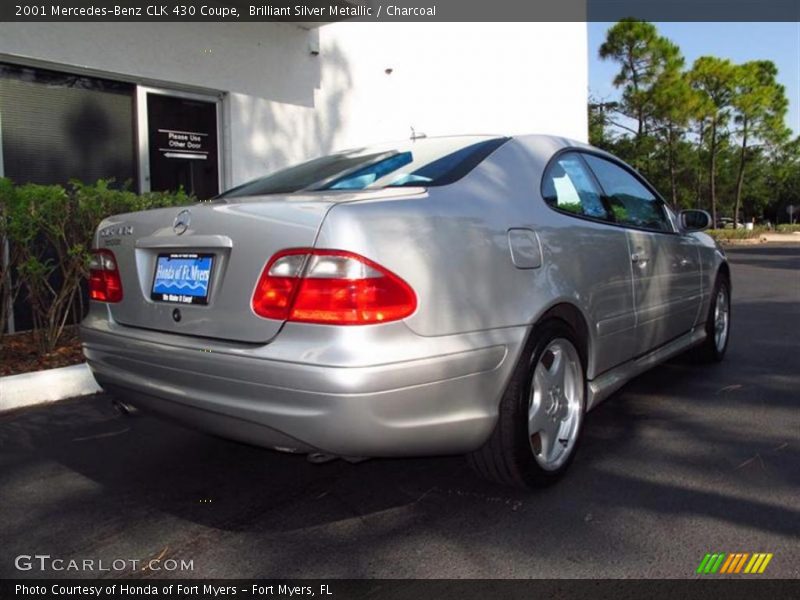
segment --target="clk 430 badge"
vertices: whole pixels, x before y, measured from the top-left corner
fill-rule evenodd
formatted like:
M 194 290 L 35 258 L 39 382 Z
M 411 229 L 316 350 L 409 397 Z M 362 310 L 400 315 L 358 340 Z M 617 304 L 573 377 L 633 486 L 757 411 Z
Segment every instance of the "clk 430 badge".
M 112 225 L 104 228 L 99 231 L 99 236 L 102 238 L 106 238 L 114 236 L 125 236 L 133 234 L 133 226 L 129 225 Z

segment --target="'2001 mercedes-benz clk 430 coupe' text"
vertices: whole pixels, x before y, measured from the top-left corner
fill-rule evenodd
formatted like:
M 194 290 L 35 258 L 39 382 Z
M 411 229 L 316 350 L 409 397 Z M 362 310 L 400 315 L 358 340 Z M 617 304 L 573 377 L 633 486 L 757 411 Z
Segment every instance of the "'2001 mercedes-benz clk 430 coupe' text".
M 97 229 L 90 279 L 91 309 L 81 328 L 85 355 L 99 384 L 126 405 L 148 409 L 222 436 L 283 451 L 351 458 L 465 453 L 476 471 L 496 481 L 530 486 L 554 481 L 569 466 L 580 437 L 585 413 L 634 376 L 690 347 L 706 360 L 721 360 L 727 347 L 730 323 L 730 273 L 724 254 L 703 230 L 711 221 L 705 211 L 674 212 L 642 177 L 619 160 L 590 146 L 551 136 L 428 138 L 337 153 L 277 172 L 187 208 L 161 209 L 109 217 Z

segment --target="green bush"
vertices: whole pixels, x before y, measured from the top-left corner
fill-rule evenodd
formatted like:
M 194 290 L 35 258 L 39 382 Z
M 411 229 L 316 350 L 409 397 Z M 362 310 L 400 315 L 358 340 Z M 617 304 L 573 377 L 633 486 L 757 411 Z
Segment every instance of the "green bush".
M 81 283 L 88 275 L 89 254 L 95 229 L 104 218 L 116 214 L 191 203 L 195 200 L 182 191 L 174 193 L 156 192 L 139 195 L 127 189 L 113 189 L 111 180 L 100 180 L 91 185 L 73 181 L 69 186 L 28 184 L 15 186 L 7 179 L 0 178 L 0 240 L 9 242 L 10 259 L 0 272 L 0 325 L 4 325 L 9 305 L 20 293 L 28 300 L 33 316 L 34 334 L 41 352 L 46 354 L 56 347 L 66 325 L 79 319 L 83 311 Z
M 712 229 L 705 231 L 710 235 L 719 241 L 758 239 L 766 229 L 762 228 L 756 228 L 749 230 L 741 227 L 737 229 Z
M 800 224 L 778 224 L 775 230 L 779 233 L 791 233 L 800 232 Z

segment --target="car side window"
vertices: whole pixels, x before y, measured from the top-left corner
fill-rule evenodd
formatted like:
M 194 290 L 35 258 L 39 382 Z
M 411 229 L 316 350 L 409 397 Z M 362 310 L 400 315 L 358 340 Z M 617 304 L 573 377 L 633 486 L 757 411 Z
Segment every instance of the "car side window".
M 580 156 L 574 153 L 566 153 L 556 158 L 548 167 L 544 175 L 542 183 L 542 195 L 545 202 L 554 209 L 573 214 L 603 220 L 609 220 L 609 215 L 603 203 L 600 191 L 594 182 L 591 175 Z
M 674 232 L 661 200 L 655 196 L 652 192 L 631 173 L 610 161 L 586 153 L 584 157 L 597 178 L 604 191 L 609 205 L 613 213 L 615 221 L 621 224 L 649 230 L 669 232 Z

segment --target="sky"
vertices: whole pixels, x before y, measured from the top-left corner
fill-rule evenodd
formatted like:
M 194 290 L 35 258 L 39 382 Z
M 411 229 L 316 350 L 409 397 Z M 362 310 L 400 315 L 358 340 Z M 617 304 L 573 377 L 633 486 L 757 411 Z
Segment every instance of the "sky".
M 743 22 L 709 23 L 672 22 L 668 23 L 654 23 L 662 35 L 670 39 L 680 47 L 689 67 L 698 56 L 711 55 L 729 59 L 736 63 L 759 59 L 772 60 L 778 68 L 778 80 L 785 86 L 790 105 L 786 121 L 796 134 L 800 134 L 800 23 L 792 22 L 765 23 Z M 613 23 L 590 22 L 588 26 L 589 42 L 589 87 L 591 96 L 601 100 L 615 98 L 618 93 L 611 84 L 619 68 L 614 62 L 599 60 L 598 50 L 605 38 L 606 31 Z

